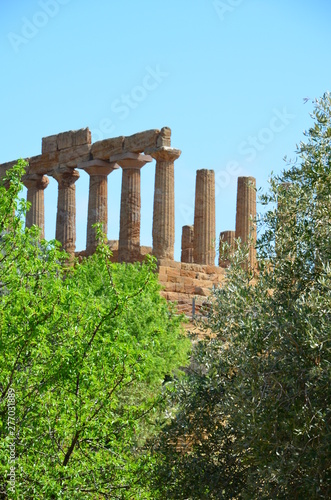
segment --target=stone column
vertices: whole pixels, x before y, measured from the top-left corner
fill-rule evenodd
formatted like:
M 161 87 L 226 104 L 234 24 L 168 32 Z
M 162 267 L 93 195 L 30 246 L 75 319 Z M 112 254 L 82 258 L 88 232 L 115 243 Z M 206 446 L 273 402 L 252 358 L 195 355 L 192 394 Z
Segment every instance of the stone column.
M 140 259 L 140 240 L 141 196 L 141 190 L 140 169 L 148 162 L 153 161 L 151 156 L 134 153 L 123 153 L 125 154 L 116 155 L 110 158 L 110 162 L 116 162 L 123 169 L 122 176 L 121 200 L 120 221 L 119 250 L 119 262 L 133 262 Z
M 221 254 L 222 250 L 222 243 L 227 243 L 229 246 L 229 254 L 233 253 L 233 252 L 235 248 L 235 231 L 225 231 L 220 233 L 219 248 L 219 266 L 224 268 L 229 266 L 229 260 L 226 258 L 222 258 Z
M 154 197 L 153 222 L 153 228 L 152 232 L 153 242 L 153 254 L 159 259 L 174 259 L 175 227 L 174 175 L 174 162 L 181 154 L 180 150 L 171 148 L 166 146 L 153 149 L 147 151 L 156 161 Z
M 182 227 L 181 255 L 181 262 L 189 263 L 193 263 L 194 262 L 193 255 L 194 233 L 194 226 L 186 225 Z
M 102 223 L 104 233 L 107 234 L 108 224 L 108 175 L 114 170 L 120 168 L 116 164 L 96 159 L 79 164 L 78 167 L 82 169 L 88 173 L 90 177 L 89 182 L 89 191 L 88 214 L 87 229 L 86 250 L 89 255 L 95 251 L 97 244 L 95 228 L 91 227 L 97 223 Z
M 44 189 L 49 185 L 49 180 L 47 176 L 39 174 L 28 174 L 23 177 L 23 183 L 27 189 L 27 201 L 31 203 L 31 206 L 29 210 L 26 215 L 26 227 L 31 227 L 33 224 L 41 228 L 41 232 L 40 234 L 41 238 L 44 238 L 44 227 L 45 223 L 44 218 L 45 218 L 44 211 Z
M 73 256 L 75 252 L 76 230 L 76 210 L 75 187 L 75 183 L 79 177 L 78 171 L 69 168 L 63 169 L 60 168 L 52 173 L 52 175 L 58 182 L 58 197 L 57 208 L 56 231 L 56 239 L 61 243 L 64 250 L 69 254 Z
M 240 238 L 242 243 L 250 244 L 249 250 L 248 263 L 251 267 L 254 267 L 256 262 L 256 250 L 255 246 L 256 242 L 256 226 L 255 222 L 256 214 L 256 179 L 253 177 L 238 177 L 237 201 L 236 216 L 236 228 L 235 235 L 236 239 Z
M 215 222 L 215 174 L 213 170 L 202 169 L 197 171 L 196 178 L 195 206 L 194 223 L 194 263 L 206 265 L 215 265 L 215 241 L 216 237 Z

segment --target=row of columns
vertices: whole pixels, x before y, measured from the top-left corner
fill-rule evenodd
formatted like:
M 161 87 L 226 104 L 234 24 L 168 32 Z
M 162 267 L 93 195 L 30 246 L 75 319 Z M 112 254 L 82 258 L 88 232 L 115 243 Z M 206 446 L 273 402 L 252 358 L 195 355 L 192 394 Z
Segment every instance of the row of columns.
M 163 146 L 151 150 L 146 154 L 127 153 L 111 157 L 109 162 L 97 159 L 82 163 L 76 166 L 89 174 L 89 194 L 86 251 L 91 254 L 95 249 L 97 244 L 94 223 L 102 223 L 103 231 L 107 233 L 108 212 L 107 199 L 107 189 L 108 175 L 115 169 L 122 168 L 121 206 L 120 215 L 119 262 L 132 262 L 139 258 L 140 252 L 141 183 L 140 170 L 146 164 L 156 158 L 153 222 L 153 254 L 158 258 L 174 259 L 174 233 L 175 219 L 174 196 L 174 162 L 180 155 L 182 151 Z M 58 195 L 56 229 L 56 239 L 61 242 L 64 250 L 73 256 L 75 251 L 76 229 L 76 212 L 75 183 L 79 177 L 79 173 L 76 169 L 63 167 L 49 173 L 58 181 Z M 34 224 L 42 228 L 41 236 L 44 237 L 44 190 L 50 181 L 43 175 L 26 175 L 23 181 L 28 190 L 27 200 L 31 203 L 31 207 L 26 216 L 26 224 L 29 228 Z
M 100 222 L 103 227 L 103 231 L 107 233 L 108 212 L 107 201 L 107 189 L 108 175 L 115 169 L 122 168 L 121 206 L 120 215 L 119 262 L 132 262 L 138 260 L 140 255 L 141 168 L 156 158 L 153 219 L 153 254 L 158 258 L 174 259 L 175 214 L 174 209 L 174 161 L 180 156 L 181 152 L 172 148 L 163 146 L 151 150 L 146 154 L 127 153 L 111 157 L 109 162 L 97 159 L 82 163 L 77 166 L 89 174 L 89 199 L 86 249 L 89 254 L 95 250 L 97 244 L 94 224 Z M 213 265 L 215 261 L 216 245 L 215 218 L 215 171 L 203 169 L 197 171 L 196 180 L 194 226 L 184 226 L 182 236 L 182 262 L 191 262 L 207 265 Z M 58 181 L 58 197 L 56 227 L 56 239 L 61 242 L 64 249 L 72 256 L 75 251 L 76 229 L 76 212 L 75 183 L 79 177 L 79 172 L 72 168 L 60 168 L 50 174 Z M 219 239 L 228 243 L 230 248 L 234 248 L 234 239 L 240 238 L 244 244 L 252 240 L 249 252 L 249 265 L 255 266 L 256 252 L 255 248 L 256 232 L 254 221 L 256 214 L 256 180 L 252 177 L 238 177 L 236 220 L 236 230 L 222 232 Z M 32 205 L 26 216 L 26 224 L 29 228 L 34 224 L 40 227 L 44 238 L 44 190 L 50 182 L 45 175 L 26 175 L 23 181 L 28 190 L 27 199 Z M 219 265 L 226 266 L 228 261 L 220 261 Z
M 197 171 L 196 176 L 195 206 L 194 217 L 194 226 L 183 226 L 182 233 L 182 247 L 181 262 L 194 263 L 205 265 L 213 265 L 215 261 L 216 247 L 215 216 L 215 176 L 213 170 L 202 169 Z M 225 231 L 220 234 L 220 243 L 225 242 L 229 245 L 230 253 L 235 249 L 235 239 L 240 239 L 242 243 L 249 244 L 248 266 L 254 267 L 256 259 L 256 251 L 255 247 L 256 237 L 256 228 L 255 224 L 256 212 L 256 180 L 252 177 L 239 177 L 237 189 L 236 224 L 236 231 Z M 219 259 L 219 265 L 223 267 L 227 266 L 230 261 Z

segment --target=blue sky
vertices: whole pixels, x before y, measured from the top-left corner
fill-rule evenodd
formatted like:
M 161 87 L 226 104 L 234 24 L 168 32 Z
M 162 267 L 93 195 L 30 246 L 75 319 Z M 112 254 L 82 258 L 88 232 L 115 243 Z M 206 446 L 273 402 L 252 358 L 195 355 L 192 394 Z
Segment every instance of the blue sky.
M 176 221 L 175 258 L 180 259 L 181 226 L 193 223 L 195 171 L 202 168 L 214 169 L 216 177 L 216 216 L 217 232 L 235 228 L 236 180 L 238 175 L 254 175 L 258 186 L 266 191 L 270 172 L 280 172 L 285 166 L 283 156 L 294 156 L 296 145 L 303 137 L 303 131 L 310 126 L 311 101 L 304 105 L 303 99 L 319 97 L 330 88 L 331 4 L 328 0 L 169 0 L 165 1 L 147 0 L 17 0 L 0 4 L 0 50 L 2 71 L 0 101 L 0 162 L 41 154 L 41 137 L 89 126 L 93 141 L 165 126 L 172 128 L 172 146 L 183 150 L 175 165 Z M 142 212 L 141 245 L 151 245 L 152 214 L 155 162 L 142 168 Z M 77 249 L 85 248 L 88 193 L 88 175 L 83 172 L 77 184 Z M 109 175 L 109 238 L 118 240 L 121 176 L 120 170 Z M 57 184 L 52 178 L 45 192 L 46 236 L 49 240 L 55 236 Z M 153 84 L 145 85 L 147 73 L 155 75 Z

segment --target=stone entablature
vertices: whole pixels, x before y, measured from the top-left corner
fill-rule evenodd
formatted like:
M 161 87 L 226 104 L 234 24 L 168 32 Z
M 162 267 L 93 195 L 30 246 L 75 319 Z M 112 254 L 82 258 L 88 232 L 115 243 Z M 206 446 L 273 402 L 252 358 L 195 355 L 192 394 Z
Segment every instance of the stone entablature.
M 153 129 L 135 134 L 126 137 L 122 136 L 99 141 L 91 144 L 91 131 L 87 128 L 76 131 L 70 131 L 46 137 L 42 139 L 42 154 L 25 159 L 29 162 L 28 174 L 34 174 L 51 175 L 51 171 L 64 166 L 72 168 L 76 168 L 79 163 L 95 159 L 108 161 L 111 155 L 126 153 L 142 153 L 147 149 L 154 148 L 158 148 L 171 145 L 171 130 L 167 127 L 160 129 Z M 5 170 L 16 164 L 16 160 L 0 165 L 0 172 L 1 178 L 4 174 Z

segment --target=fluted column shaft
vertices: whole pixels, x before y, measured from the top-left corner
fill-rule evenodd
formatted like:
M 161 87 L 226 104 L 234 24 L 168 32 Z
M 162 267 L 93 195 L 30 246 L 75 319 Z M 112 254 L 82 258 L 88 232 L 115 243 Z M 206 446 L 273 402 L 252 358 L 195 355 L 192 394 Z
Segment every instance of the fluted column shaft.
M 24 176 L 23 181 L 24 185 L 27 187 L 27 201 L 31 203 L 31 207 L 26 214 L 26 227 L 31 227 L 33 224 L 41 228 L 41 232 L 40 234 L 41 238 L 44 238 L 45 219 L 44 208 L 44 189 L 48 186 L 49 182 L 48 176 L 43 175 L 36 174 L 32 175 L 28 175 Z
M 240 238 L 242 243 L 250 244 L 249 249 L 248 264 L 252 267 L 254 267 L 256 262 L 256 250 L 255 246 L 256 242 L 256 226 L 255 222 L 256 214 L 256 179 L 253 177 L 238 177 L 237 199 L 236 220 L 236 229 L 235 233 L 236 239 Z
M 148 162 L 152 161 L 151 156 L 133 153 L 124 153 L 126 154 L 116 155 L 109 159 L 115 162 L 122 167 L 121 207 L 120 212 L 120 224 L 119 247 L 118 258 L 119 262 L 133 262 L 140 259 L 140 234 L 141 212 L 141 182 L 140 169 Z
M 87 235 L 86 246 L 87 250 L 94 249 L 96 245 L 96 235 L 95 228 L 92 226 L 96 223 L 102 223 L 103 232 L 107 234 L 108 224 L 108 215 L 107 198 L 108 194 L 107 175 L 90 174 L 89 187 L 88 219 L 87 228 Z
M 101 222 L 103 231 L 106 235 L 108 228 L 108 176 L 113 170 L 119 167 L 114 163 L 111 164 L 101 160 L 93 160 L 77 165 L 89 174 L 89 190 L 88 213 L 86 247 L 87 254 L 93 253 L 95 251 L 97 244 L 96 231 L 93 225 Z
M 154 199 L 153 216 L 153 227 L 152 231 L 153 245 L 153 254 L 159 259 L 164 258 L 174 260 L 175 228 L 175 207 L 174 184 L 174 161 L 179 158 L 182 151 L 164 146 L 148 152 L 156 161 Z
M 140 250 L 141 198 L 141 181 L 140 168 L 124 168 L 122 176 L 121 202 L 120 221 L 119 254 L 119 261 L 132 262 L 138 258 Z
M 193 263 L 194 261 L 193 253 L 194 237 L 194 226 L 188 225 L 186 225 L 182 227 L 181 253 L 181 262 L 189 263 Z
M 196 178 L 195 206 L 194 223 L 194 263 L 210 265 L 214 265 L 215 261 L 215 240 L 216 236 L 215 223 L 215 175 L 213 170 L 202 169 L 197 171 Z
M 70 255 L 74 255 L 75 251 L 76 231 L 76 210 L 75 183 L 79 177 L 79 172 L 71 168 L 70 171 L 58 171 L 53 173 L 53 177 L 58 181 L 58 199 L 57 208 L 56 231 L 56 239 L 61 243 L 64 250 Z
M 235 248 L 235 231 L 233 231 L 227 230 L 229 231 L 224 231 L 220 233 L 219 248 L 219 266 L 222 267 L 227 267 L 229 264 L 229 260 L 223 256 L 221 255 L 222 251 L 222 243 L 227 243 L 229 246 L 229 255 L 230 255 L 234 252 Z

